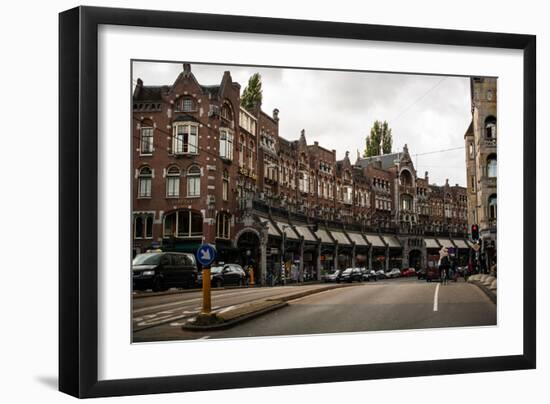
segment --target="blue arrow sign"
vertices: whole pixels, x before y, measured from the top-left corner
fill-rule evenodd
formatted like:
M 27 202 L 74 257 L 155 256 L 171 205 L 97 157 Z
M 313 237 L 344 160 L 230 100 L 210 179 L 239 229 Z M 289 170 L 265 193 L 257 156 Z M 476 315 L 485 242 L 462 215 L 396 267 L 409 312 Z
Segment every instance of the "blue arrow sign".
M 217 254 L 216 250 L 214 246 L 210 244 L 202 244 L 197 251 L 196 256 L 199 263 L 203 266 L 209 266 L 215 259 Z

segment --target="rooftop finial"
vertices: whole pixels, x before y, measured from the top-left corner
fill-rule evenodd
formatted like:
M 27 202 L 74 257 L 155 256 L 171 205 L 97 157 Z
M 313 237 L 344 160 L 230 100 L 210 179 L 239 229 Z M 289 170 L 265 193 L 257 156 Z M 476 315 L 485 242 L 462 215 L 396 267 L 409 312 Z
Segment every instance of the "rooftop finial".
M 188 73 L 187 74 L 191 72 L 191 67 L 190 63 L 184 63 L 183 65 L 183 69 L 184 73 Z

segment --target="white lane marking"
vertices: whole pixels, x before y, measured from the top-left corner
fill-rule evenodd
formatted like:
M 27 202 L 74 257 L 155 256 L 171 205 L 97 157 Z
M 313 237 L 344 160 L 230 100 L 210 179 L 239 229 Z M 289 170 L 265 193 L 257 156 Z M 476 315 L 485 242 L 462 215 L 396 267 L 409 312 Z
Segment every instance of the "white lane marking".
M 438 297 L 439 293 L 440 283 L 438 283 L 435 290 L 434 299 L 433 311 L 436 312 L 438 311 Z
M 204 336 L 200 338 L 197 339 L 201 340 L 204 340 L 210 338 L 210 336 Z

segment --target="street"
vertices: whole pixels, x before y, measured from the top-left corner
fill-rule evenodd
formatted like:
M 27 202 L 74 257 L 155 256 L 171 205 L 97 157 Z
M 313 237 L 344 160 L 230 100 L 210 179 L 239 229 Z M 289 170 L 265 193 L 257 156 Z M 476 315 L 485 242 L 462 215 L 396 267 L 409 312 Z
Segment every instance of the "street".
M 460 280 L 443 286 L 436 282 L 430 283 L 412 278 L 401 278 L 359 283 L 355 283 L 350 286 L 324 291 L 289 301 L 289 305 L 223 330 L 193 331 L 183 331 L 180 326 L 200 312 L 202 301 L 201 291 L 186 291 L 181 293 L 133 299 L 133 342 L 217 338 L 225 338 L 346 332 L 417 329 L 447 327 L 496 325 L 496 305 L 476 286 Z M 296 291 L 324 288 L 323 283 L 313 285 L 239 289 L 214 290 L 212 294 L 213 311 L 237 304 L 261 299 L 279 297 Z

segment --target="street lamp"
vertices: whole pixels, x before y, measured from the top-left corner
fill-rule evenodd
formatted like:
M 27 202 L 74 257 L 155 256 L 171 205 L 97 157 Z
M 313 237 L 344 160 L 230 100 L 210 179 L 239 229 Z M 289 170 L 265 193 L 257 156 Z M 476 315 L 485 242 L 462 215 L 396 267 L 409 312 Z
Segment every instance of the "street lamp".
M 291 227 L 288 225 L 284 225 L 284 224 L 280 227 L 282 227 L 282 237 L 281 258 L 281 280 L 284 286 L 285 284 L 286 286 L 285 265 L 285 246 L 286 232 L 286 228 L 287 228 Z

